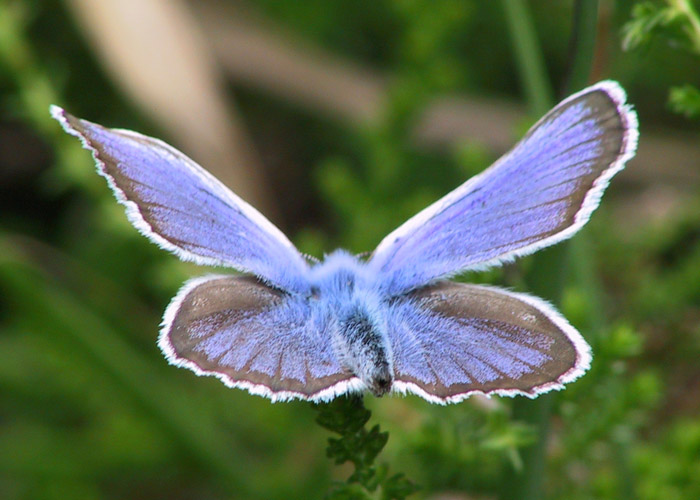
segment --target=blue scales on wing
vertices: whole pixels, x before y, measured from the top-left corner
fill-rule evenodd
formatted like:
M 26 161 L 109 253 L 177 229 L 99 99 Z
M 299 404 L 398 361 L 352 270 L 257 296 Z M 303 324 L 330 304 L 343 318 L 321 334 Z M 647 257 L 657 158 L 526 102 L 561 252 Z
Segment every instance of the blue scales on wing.
M 523 294 L 518 294 L 491 287 L 443 282 L 422 288 L 395 300 L 387 320 L 387 330 L 393 354 L 396 390 L 416 393 L 434 402 L 456 402 L 474 393 L 509 395 L 521 394 L 532 397 L 545 391 L 561 388 L 563 384 L 578 377 L 588 368 L 591 358 L 590 349 L 581 336 L 563 317 L 542 300 Z
M 199 264 L 224 266 L 251 273 L 274 285 L 289 291 L 305 292 L 309 286 L 304 278 L 307 267 L 306 262 L 283 233 L 274 226 L 255 209 L 233 193 L 210 174 L 179 151 L 159 140 L 126 130 L 107 128 L 73 116 L 54 106 L 51 113 L 62 125 L 67 132 L 80 138 L 86 148 L 92 151 L 100 173 L 107 179 L 118 200 L 125 205 L 131 222 L 147 237 L 182 258 Z
M 636 116 L 625 102 L 625 92 L 614 82 L 602 82 L 565 100 L 541 119 L 512 150 L 486 170 L 413 217 L 385 238 L 376 249 L 369 264 L 383 279 L 385 292 L 391 295 L 401 294 L 440 278 L 448 277 L 469 269 L 483 269 L 535 251 L 571 236 L 583 226 L 598 205 L 601 196 L 610 179 L 634 153 L 637 139 Z
M 328 320 L 319 309 L 311 307 L 308 301 L 269 287 L 251 276 L 208 276 L 188 282 L 166 310 L 159 345 L 173 364 L 187 367 L 199 374 L 216 376 L 229 386 L 242 388 L 278 400 L 297 398 L 324 401 L 361 385 L 353 374 L 342 368 L 333 351 L 328 332 Z

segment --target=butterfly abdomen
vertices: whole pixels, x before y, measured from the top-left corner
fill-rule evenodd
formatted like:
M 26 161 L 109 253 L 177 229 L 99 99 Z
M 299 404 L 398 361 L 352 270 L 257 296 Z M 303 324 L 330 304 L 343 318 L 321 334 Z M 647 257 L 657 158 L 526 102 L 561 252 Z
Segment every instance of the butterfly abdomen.
M 386 332 L 385 322 L 383 315 L 384 307 L 375 282 L 374 276 L 368 272 L 365 264 L 356 257 L 344 251 L 335 251 L 313 269 L 311 280 L 317 291 L 315 300 L 318 307 L 325 311 L 326 317 L 333 318 L 331 331 L 333 347 L 337 358 L 343 368 L 358 377 L 375 396 L 382 396 L 391 390 L 394 378 L 391 347 Z
M 361 379 L 375 396 L 382 396 L 391 390 L 393 380 L 390 347 L 384 334 L 377 323 L 377 319 L 360 303 L 342 312 L 338 322 L 338 337 L 337 347 L 342 362 Z

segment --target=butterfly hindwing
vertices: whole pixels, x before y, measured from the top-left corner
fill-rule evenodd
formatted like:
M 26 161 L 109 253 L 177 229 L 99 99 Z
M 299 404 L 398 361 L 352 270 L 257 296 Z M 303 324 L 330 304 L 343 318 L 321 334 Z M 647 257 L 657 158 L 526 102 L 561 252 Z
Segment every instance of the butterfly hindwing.
M 380 276 L 387 294 L 397 295 L 424 285 L 436 279 L 453 275 L 468 269 L 482 269 L 507 261 L 570 237 L 584 225 L 597 205 L 610 179 L 634 155 L 637 139 L 637 116 L 626 103 L 625 92 L 614 82 L 607 81 L 597 84 L 566 99 L 541 119 L 513 149 L 488 169 L 419 213 L 386 237 L 376 249 L 369 264 Z
M 220 182 L 185 155 L 161 141 L 134 132 L 118 129 L 111 129 L 74 117 L 54 105 L 50 111 L 67 132 L 81 139 L 85 148 L 92 151 L 100 173 L 106 177 L 118 200 L 126 206 L 130 221 L 147 237 L 186 260 L 208 265 L 221 265 L 252 273 L 275 285 L 291 291 L 305 291 L 307 286 L 304 277 L 307 265 L 295 248 L 283 234 L 256 210 L 234 194 Z
M 327 318 L 322 317 L 306 300 L 269 287 L 252 277 L 238 276 L 208 276 L 192 280 L 185 285 L 166 310 L 159 344 L 171 363 L 189 368 L 201 375 L 218 376 L 227 386 L 240 387 L 275 400 L 298 398 L 318 401 L 329 399 L 339 394 L 361 388 L 359 380 L 341 367 L 335 356 L 327 330 Z
M 577 378 L 588 368 L 591 359 L 590 348 L 578 332 L 550 306 L 540 299 L 491 287 L 443 282 L 419 289 L 395 300 L 391 308 L 387 325 L 393 355 L 395 376 L 394 389 L 403 392 L 413 392 L 431 401 L 442 403 L 459 401 L 474 393 L 509 395 L 521 394 L 531 397 L 550 390 L 561 388 L 563 384 Z

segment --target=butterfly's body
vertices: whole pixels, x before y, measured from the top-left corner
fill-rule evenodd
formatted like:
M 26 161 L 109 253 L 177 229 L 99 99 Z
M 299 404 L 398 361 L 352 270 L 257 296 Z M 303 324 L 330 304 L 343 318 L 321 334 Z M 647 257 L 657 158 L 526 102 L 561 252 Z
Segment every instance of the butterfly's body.
M 537 123 L 513 149 L 492 166 L 434 203 L 389 234 L 366 261 L 341 250 L 330 254 L 324 261 L 310 266 L 281 231 L 192 160 L 161 141 L 126 130 L 109 129 L 75 117 L 54 106 L 51 111 L 67 132 L 80 138 L 120 202 L 126 206 L 129 219 L 147 237 L 186 260 L 237 269 L 245 275 L 213 275 L 188 280 L 165 311 L 159 344 L 170 362 L 277 401 L 298 398 L 322 402 L 343 393 L 367 390 L 378 396 L 391 392 L 411 392 L 435 403 L 457 402 L 474 393 L 536 396 L 579 378 L 591 364 L 590 348 L 581 335 L 550 304 L 531 296 L 491 287 L 449 282 L 447 278 L 465 271 L 492 267 L 568 238 L 586 223 L 611 179 L 636 152 L 637 120 L 618 84 L 606 80 L 565 99 Z
M 386 321 L 382 314 L 389 306 L 382 297 L 378 284 L 364 262 L 342 250 L 338 250 L 309 270 L 309 281 L 311 288 L 310 302 L 312 307 L 319 310 L 322 317 L 327 318 L 327 331 L 341 366 L 361 379 L 373 394 L 380 396 L 390 391 L 393 381 L 393 372 L 391 346 L 386 333 Z

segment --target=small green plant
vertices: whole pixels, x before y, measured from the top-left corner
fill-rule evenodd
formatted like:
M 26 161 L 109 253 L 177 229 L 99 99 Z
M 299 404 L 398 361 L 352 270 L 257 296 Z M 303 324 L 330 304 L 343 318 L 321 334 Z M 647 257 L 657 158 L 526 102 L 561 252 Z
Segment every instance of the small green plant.
M 689 51 L 700 56 L 700 17 L 696 8 L 691 0 L 665 0 L 661 2 L 643 2 L 635 5 L 632 11 L 632 18 L 623 27 L 623 49 L 630 50 L 646 47 L 658 40 L 663 40 L 670 45 Z M 672 111 L 684 115 L 689 118 L 700 118 L 700 90 L 692 84 L 671 87 L 669 93 L 669 106 Z
M 317 423 L 326 429 L 341 436 L 337 438 L 329 438 L 326 452 L 328 457 L 338 465 L 348 462 L 353 463 L 354 471 L 345 482 L 336 482 L 325 498 L 329 500 L 379 499 L 384 500 L 402 500 L 420 489 L 401 473 L 389 475 L 389 467 L 385 464 L 375 465 L 375 460 L 388 441 L 388 433 L 380 431 L 379 425 L 375 425 L 369 430 L 365 427 L 371 416 L 371 412 L 364 407 L 362 396 L 342 396 L 329 403 L 317 405 L 319 413 L 316 419 Z

